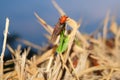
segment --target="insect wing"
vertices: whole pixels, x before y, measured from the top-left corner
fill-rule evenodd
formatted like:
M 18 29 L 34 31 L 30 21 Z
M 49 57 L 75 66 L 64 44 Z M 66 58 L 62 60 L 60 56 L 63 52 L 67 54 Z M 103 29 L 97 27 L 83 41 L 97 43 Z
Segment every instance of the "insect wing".
M 55 27 L 53 31 L 51 41 L 55 42 L 54 41 L 56 40 L 62 29 L 61 25 L 58 23 L 55 25 Z

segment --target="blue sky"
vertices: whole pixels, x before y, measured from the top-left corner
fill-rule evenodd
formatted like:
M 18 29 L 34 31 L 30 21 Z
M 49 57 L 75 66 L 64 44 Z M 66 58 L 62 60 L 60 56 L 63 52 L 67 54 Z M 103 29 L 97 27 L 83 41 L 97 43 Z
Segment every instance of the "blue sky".
M 45 40 L 43 36 L 43 35 L 45 32 L 45 31 L 37 21 L 37 20 L 34 15 L 34 12 L 36 12 L 48 23 L 53 26 L 57 21 L 59 17 L 59 15 L 55 8 L 53 6 L 51 0 L 0 0 L 0 46 L 2 43 L 3 35 L 2 33 L 4 29 L 5 22 L 5 18 L 7 17 L 10 19 L 10 23 L 9 32 L 11 33 L 15 33 L 19 34 L 22 38 L 30 41 L 37 44 L 41 44 Z M 110 10 L 110 12 L 112 15 L 116 15 L 119 20 L 120 18 L 120 0 L 56 0 L 59 5 L 68 15 L 69 16 L 74 19 L 77 20 L 80 18 L 82 18 L 83 22 L 83 27 L 82 25 L 80 29 L 81 29 L 84 31 L 90 31 L 95 28 L 102 22 L 105 17 L 108 10 Z M 91 26 L 94 26 L 92 29 Z

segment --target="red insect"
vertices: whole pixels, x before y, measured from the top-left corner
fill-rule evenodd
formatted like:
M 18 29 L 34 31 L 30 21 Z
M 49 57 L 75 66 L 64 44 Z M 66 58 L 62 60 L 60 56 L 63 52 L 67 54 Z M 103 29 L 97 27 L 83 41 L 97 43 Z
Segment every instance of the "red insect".
M 56 40 L 58 36 L 61 32 L 61 31 L 65 30 L 66 22 L 68 17 L 64 15 L 65 16 L 61 16 L 59 19 L 59 20 L 55 26 L 52 34 L 51 40 L 52 42 L 56 41 Z
M 61 19 L 60 17 L 59 20 L 60 24 L 64 24 L 67 20 L 68 16 L 64 16 L 66 15 L 62 16 L 61 15 Z

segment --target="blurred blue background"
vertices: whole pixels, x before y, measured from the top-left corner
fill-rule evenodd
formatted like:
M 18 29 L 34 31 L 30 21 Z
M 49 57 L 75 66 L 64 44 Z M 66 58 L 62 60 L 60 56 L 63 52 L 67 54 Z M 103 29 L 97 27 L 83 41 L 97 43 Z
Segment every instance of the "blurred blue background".
M 22 38 L 39 45 L 44 45 L 42 44 L 47 42 L 47 41 L 43 35 L 46 32 L 38 22 L 35 16 L 34 17 L 34 12 L 37 12 L 39 16 L 41 16 L 46 22 L 52 26 L 56 23 L 59 17 L 59 15 L 52 3 L 51 0 L 0 0 L 0 53 L 3 39 L 3 30 L 4 32 L 5 20 L 7 16 L 10 20 L 9 35 L 13 34 L 17 34 Z M 111 15 L 115 15 L 117 18 L 119 23 L 120 13 L 120 0 L 90 0 L 92 1 L 84 0 L 56 0 L 56 1 L 59 5 L 67 14 L 67 15 L 76 20 L 78 20 L 80 17 L 82 20 L 82 25 L 80 29 L 83 32 L 88 32 L 88 33 L 96 29 L 101 23 L 104 19 L 108 10 L 110 10 Z

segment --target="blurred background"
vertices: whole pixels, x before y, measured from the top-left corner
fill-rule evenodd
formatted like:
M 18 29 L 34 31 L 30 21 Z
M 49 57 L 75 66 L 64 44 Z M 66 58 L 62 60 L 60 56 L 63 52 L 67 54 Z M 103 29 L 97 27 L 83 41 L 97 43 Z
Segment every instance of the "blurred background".
M 40 46 L 45 44 L 47 41 L 43 34 L 47 33 L 46 32 L 42 26 L 39 23 L 34 15 L 34 12 L 37 12 L 39 16 L 45 20 L 49 25 L 54 26 L 58 20 L 59 16 L 60 16 L 57 11 L 54 7 L 51 1 L 52 0 L 0 0 L 0 53 L 3 40 L 3 33 L 5 26 L 5 20 L 7 16 L 10 20 L 9 33 L 8 37 L 14 36 L 15 37 L 19 37 L 22 39 L 28 40 L 29 41 Z M 84 0 L 56 0 L 56 1 L 59 5 L 67 14 L 67 15 L 76 20 L 82 19 L 82 24 L 80 28 L 80 31 L 83 33 L 90 33 L 96 29 L 103 21 L 108 11 L 110 11 L 110 15 L 112 16 L 116 16 L 116 20 L 118 23 L 119 25 L 120 21 L 120 0 L 90 0 L 92 1 Z M 14 43 L 13 39 L 10 43 Z

